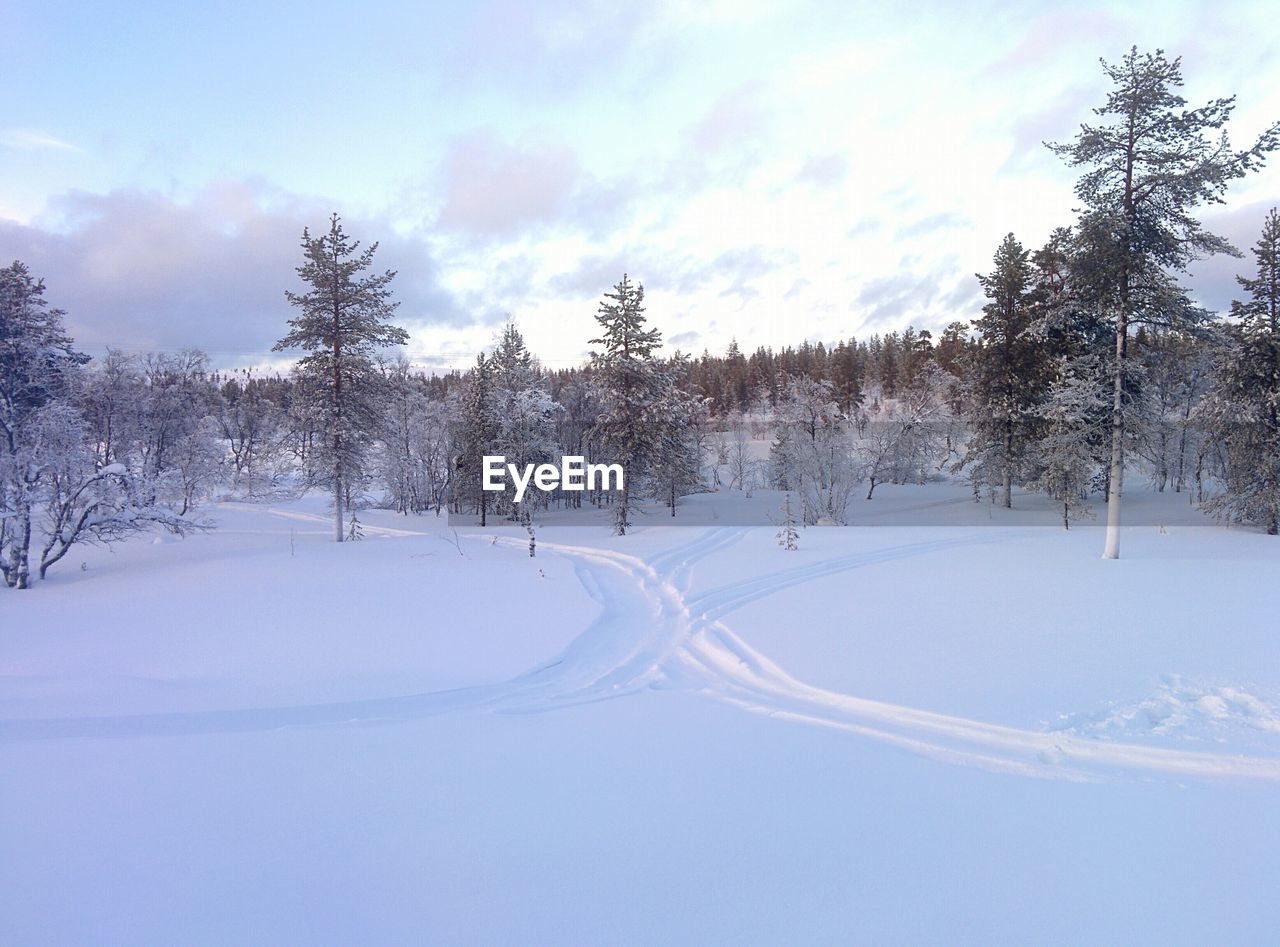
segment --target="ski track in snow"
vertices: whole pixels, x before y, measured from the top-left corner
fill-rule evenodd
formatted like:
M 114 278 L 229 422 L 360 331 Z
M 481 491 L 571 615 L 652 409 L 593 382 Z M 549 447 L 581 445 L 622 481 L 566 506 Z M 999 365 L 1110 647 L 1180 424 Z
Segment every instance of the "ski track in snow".
M 648 561 L 623 553 L 591 547 L 539 542 L 539 549 L 569 558 L 583 587 L 600 606 L 600 614 L 556 658 L 506 682 L 404 696 L 322 704 L 220 711 L 0 721 L 0 742 L 43 739 L 231 733 L 332 725 L 372 725 L 465 710 L 510 713 L 536 713 L 654 690 L 688 691 L 758 714 L 792 722 L 842 731 L 889 744 L 937 761 L 1035 777 L 1087 781 L 1129 777 L 1280 782 L 1280 759 L 1172 749 L 1098 740 L 1065 732 L 1026 730 L 877 701 L 815 687 L 796 680 L 733 633 L 721 618 L 746 604 L 818 578 L 949 549 L 1010 539 L 1020 533 L 982 529 L 980 534 L 909 543 L 842 556 L 728 584 L 689 596 L 692 571 L 697 562 L 738 542 L 746 533 L 740 528 L 713 529 Z M 523 548 L 526 540 L 499 536 L 498 544 Z

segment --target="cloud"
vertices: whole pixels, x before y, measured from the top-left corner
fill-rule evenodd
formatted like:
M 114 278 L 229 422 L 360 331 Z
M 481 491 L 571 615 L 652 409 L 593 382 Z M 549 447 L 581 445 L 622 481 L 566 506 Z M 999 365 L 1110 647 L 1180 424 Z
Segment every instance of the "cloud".
M 1257 265 L 1252 249 L 1259 239 L 1267 212 L 1280 202 L 1275 200 L 1253 203 L 1233 209 L 1204 214 L 1202 219 L 1206 230 L 1227 239 L 1244 254 L 1242 258 L 1224 254 L 1218 254 L 1192 264 L 1185 282 L 1195 300 L 1212 312 L 1229 313 L 1232 301 L 1243 298 L 1244 290 L 1235 279 L 1237 275 L 1252 277 L 1256 275 Z
M 542 146 L 520 149 L 499 141 L 489 134 L 481 132 L 454 141 L 445 163 L 445 187 L 444 204 L 437 221 L 438 228 L 488 237 L 508 235 L 529 225 L 553 220 L 562 212 L 581 177 L 581 171 L 575 156 L 569 149 L 553 146 Z
M 220 366 L 260 361 L 283 334 L 292 311 L 283 297 L 285 288 L 300 288 L 295 269 L 301 261 L 300 236 L 305 225 L 315 232 L 326 225 L 331 208 L 318 200 L 301 198 L 255 183 L 226 181 L 211 185 L 184 202 L 154 192 L 116 191 L 101 196 L 72 191 L 50 204 L 52 213 L 31 225 L 0 221 L 0 260 L 20 259 L 47 282 L 49 300 L 68 311 L 67 326 L 79 344 L 92 352 L 108 345 L 131 350 L 205 349 Z M 374 266 L 399 270 L 392 288 L 401 304 L 395 318 L 406 327 L 436 323 L 459 325 L 470 321 L 442 287 L 426 243 L 396 236 L 385 222 L 354 217 L 344 218 L 344 228 L 354 238 L 380 244 Z
M 715 154 L 727 151 L 737 151 L 758 143 L 768 124 L 768 114 L 761 100 L 762 86 L 752 81 L 719 98 L 690 131 L 690 141 L 703 154 Z
M 618 4 L 600 0 L 575 0 L 554 4 L 532 4 L 518 0 L 492 0 L 469 5 L 465 23 L 444 63 L 452 86 L 491 83 L 501 88 L 504 98 L 520 94 L 541 100 L 571 95 L 599 80 L 607 81 L 625 69 L 648 37 L 654 17 L 654 0 Z
M 691 330 L 674 334 L 665 339 L 666 347 L 683 351 L 689 351 L 694 347 L 702 336 L 698 331 Z
M 801 168 L 796 177 L 797 181 L 813 184 L 820 187 L 830 187 L 839 183 L 846 177 L 848 170 L 848 163 L 845 157 L 837 152 L 823 156 L 810 157 Z
M 941 293 L 940 278 L 934 274 L 919 275 L 902 273 L 869 280 L 859 293 L 851 309 L 862 314 L 862 325 L 867 328 L 891 328 L 900 323 L 905 324 L 909 312 L 921 313 L 928 310 Z M 922 320 L 916 319 L 915 323 L 921 326 Z
M 652 269 L 636 259 L 629 258 L 624 252 L 610 255 L 591 255 L 583 258 L 570 270 L 552 275 L 546 282 L 552 292 L 572 299 L 599 298 L 622 278 L 625 272 L 635 281 L 639 275 Z
M 1131 31 L 1128 23 L 1104 12 L 1092 12 L 1071 8 L 1065 8 L 1040 15 L 1029 26 L 1016 46 L 986 68 L 986 74 L 995 77 L 1010 77 L 1031 70 L 1042 69 L 1048 61 L 1077 45 L 1086 45 L 1092 50 L 1098 47 L 1100 37 L 1107 38 L 1128 35 Z M 1111 47 L 1122 53 L 1112 40 Z
M 1038 165 L 1057 165 L 1061 160 L 1046 147 L 1046 143 L 1066 143 L 1071 141 L 1079 131 L 1081 124 L 1095 118 L 1092 109 L 1100 98 L 1096 88 L 1088 85 L 1077 85 L 1061 90 L 1045 107 L 1015 116 L 1009 127 L 1011 142 L 1010 153 L 1000 173 L 1015 173 L 1031 169 Z
M 896 238 L 900 240 L 929 235 L 942 231 L 971 227 L 973 222 L 962 215 L 952 212 L 943 212 L 918 219 L 905 225 L 897 230 Z
M 8 129 L 0 133 L 0 145 L 13 149 L 26 151 L 49 150 L 78 153 L 82 153 L 82 148 L 41 131 L 30 130 Z

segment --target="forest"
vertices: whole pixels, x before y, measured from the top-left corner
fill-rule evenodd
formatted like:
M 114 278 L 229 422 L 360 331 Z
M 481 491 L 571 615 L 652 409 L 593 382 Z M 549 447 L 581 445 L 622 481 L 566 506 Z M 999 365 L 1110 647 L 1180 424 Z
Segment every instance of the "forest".
M 394 272 L 375 270 L 376 243 L 362 248 L 335 213 L 322 233 L 302 233 L 301 291 L 284 293 L 293 312 L 275 349 L 302 354 L 291 373 L 219 369 L 200 351 L 135 355 L 113 350 L 96 360 L 78 352 L 40 277 L 18 260 L 0 271 L 0 562 L 7 586 L 25 589 L 81 542 L 110 542 L 157 527 L 175 532 L 208 529 L 199 506 L 213 497 L 268 498 L 322 487 L 332 495 L 335 540 L 360 538 L 359 511 L 370 506 L 531 525 L 545 507 L 608 506 L 617 535 L 631 529 L 636 502 L 662 503 L 677 518 L 682 497 L 709 490 L 783 489 L 803 524 L 848 525 L 854 494 L 872 499 L 877 485 L 966 477 L 975 499 L 1010 506 L 1015 485 L 1052 497 L 1069 528 L 1091 495 L 1107 496 L 1107 558 L 1116 558 L 1125 471 L 1137 472 L 1156 490 L 1182 492 L 1216 518 L 1276 534 L 1280 526 L 1280 217 L 1274 209 L 1258 224 L 1257 242 L 1241 265 L 1239 297 L 1228 313 L 1207 312 L 1178 280 L 1192 260 L 1236 249 L 1202 227 L 1196 209 L 1221 201 L 1230 182 L 1256 170 L 1280 141 L 1276 125 L 1243 150 L 1232 149 L 1225 134 L 1233 99 L 1186 108 L 1179 60 L 1134 50 L 1107 71 L 1112 93 L 1072 141 L 1050 147 L 1078 169 L 1079 216 L 1035 248 L 1006 235 L 977 277 L 987 302 L 937 332 L 915 328 L 743 353 L 734 342 L 723 355 L 667 353 L 645 307 L 644 285 L 626 275 L 602 293 L 589 361 L 575 369 L 545 370 L 511 319 L 465 372 L 425 373 L 395 352 L 409 337 L 395 322 Z M 481 457 L 500 454 L 516 465 L 552 463 L 565 454 L 625 467 L 627 488 L 617 492 L 491 493 L 480 489 Z M 751 447 L 767 441 L 767 460 Z

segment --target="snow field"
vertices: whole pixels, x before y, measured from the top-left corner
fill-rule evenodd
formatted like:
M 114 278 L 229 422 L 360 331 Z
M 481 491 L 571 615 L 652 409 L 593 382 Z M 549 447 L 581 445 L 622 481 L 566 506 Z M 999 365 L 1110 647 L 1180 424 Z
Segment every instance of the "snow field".
M 1264 616 L 1275 612 L 1275 552 L 1264 536 L 1230 530 L 1134 528 L 1120 563 L 1097 561 L 1098 530 L 963 528 L 805 529 L 798 553 L 778 550 L 770 530 L 645 528 L 618 540 L 595 528 L 546 529 L 531 561 L 521 532 L 457 537 L 435 519 L 361 513 L 368 540 L 331 545 L 322 500 L 283 506 L 219 505 L 219 531 L 179 541 L 85 552 L 86 565 L 0 603 L 5 635 L 0 724 L 0 905 L 11 942 L 770 942 L 1263 941 L 1277 928 L 1280 750 L 1273 728 L 1278 648 Z M 1133 724 L 1159 689 L 1215 726 Z

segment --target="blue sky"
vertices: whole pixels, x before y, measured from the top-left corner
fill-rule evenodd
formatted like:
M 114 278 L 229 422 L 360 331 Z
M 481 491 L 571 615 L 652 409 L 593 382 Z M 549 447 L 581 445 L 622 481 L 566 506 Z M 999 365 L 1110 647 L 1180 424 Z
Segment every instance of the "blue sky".
M 733 336 L 746 348 L 969 320 L 980 305 L 974 271 L 985 270 L 1000 236 L 1011 230 L 1030 246 L 1071 218 L 1073 176 L 1039 142 L 1068 138 L 1106 93 L 1097 58 L 1118 58 L 1131 43 L 1183 56 L 1189 99 L 1238 94 L 1233 137 L 1241 145 L 1280 115 L 1280 30 L 1267 4 L 1044 4 L 566 3 L 221 5 L 42 3 L 0 4 L 0 259 L 22 259 L 43 276 L 85 350 L 206 348 L 220 365 L 262 362 L 290 314 L 282 291 L 294 286 L 300 230 L 341 212 L 353 236 L 380 242 L 379 263 L 399 270 L 400 320 L 413 334 L 409 355 L 424 366 L 467 363 L 509 312 L 551 366 L 574 363 L 587 348 L 596 300 L 626 270 L 646 284 L 651 318 L 675 348 L 721 350 Z M 1246 249 L 1280 190 L 1275 161 L 1204 216 Z M 1197 266 L 1192 284 L 1208 306 L 1226 306 L 1239 262 L 1225 258 Z

